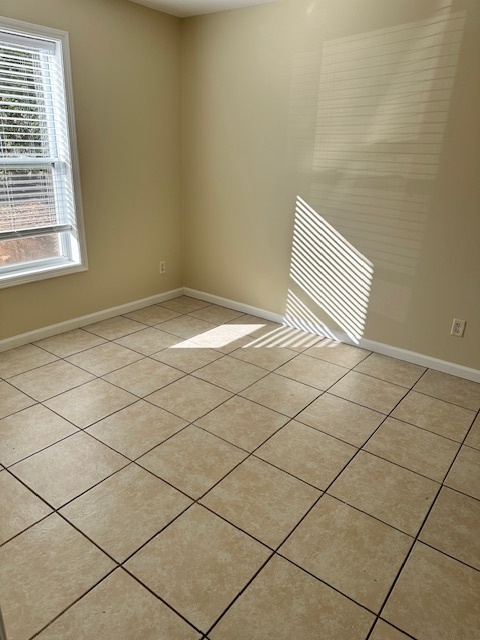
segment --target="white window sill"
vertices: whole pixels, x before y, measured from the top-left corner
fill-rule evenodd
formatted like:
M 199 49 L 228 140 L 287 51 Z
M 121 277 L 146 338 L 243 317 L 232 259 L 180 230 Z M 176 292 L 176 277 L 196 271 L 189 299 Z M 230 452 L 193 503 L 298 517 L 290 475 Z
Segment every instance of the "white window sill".
M 62 264 L 55 266 L 50 266 L 45 268 L 26 270 L 21 273 L 15 272 L 8 274 L 0 274 L 0 288 L 5 288 L 60 276 L 86 271 L 88 270 L 86 266 L 82 264 Z

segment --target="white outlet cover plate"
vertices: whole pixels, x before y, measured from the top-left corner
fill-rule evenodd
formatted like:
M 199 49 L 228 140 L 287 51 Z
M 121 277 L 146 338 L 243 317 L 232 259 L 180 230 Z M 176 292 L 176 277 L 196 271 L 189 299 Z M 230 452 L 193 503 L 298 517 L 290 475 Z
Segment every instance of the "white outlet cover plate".
M 456 337 L 463 337 L 465 331 L 466 321 L 459 319 L 454 319 L 452 325 L 451 331 L 451 335 L 455 336 Z

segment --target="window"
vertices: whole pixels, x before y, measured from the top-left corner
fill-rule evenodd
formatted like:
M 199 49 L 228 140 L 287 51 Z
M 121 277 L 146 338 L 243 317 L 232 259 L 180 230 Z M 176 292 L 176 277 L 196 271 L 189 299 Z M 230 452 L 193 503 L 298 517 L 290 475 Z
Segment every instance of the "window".
M 67 33 L 0 18 L 0 286 L 7 286 L 86 269 L 86 265 L 75 138 Z

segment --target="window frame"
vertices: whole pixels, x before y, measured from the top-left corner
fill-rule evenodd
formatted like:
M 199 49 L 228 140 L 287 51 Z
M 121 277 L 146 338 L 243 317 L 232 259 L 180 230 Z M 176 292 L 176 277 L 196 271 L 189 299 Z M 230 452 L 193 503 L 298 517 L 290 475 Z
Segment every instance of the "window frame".
M 69 139 L 73 201 L 75 216 L 75 233 L 78 244 L 78 261 L 73 262 L 71 257 L 58 257 L 35 260 L 29 262 L 6 266 L 0 269 L 0 288 L 4 288 L 64 275 L 85 271 L 88 267 L 79 168 L 72 79 L 68 32 L 44 26 L 7 18 L 0 16 L 0 29 L 16 34 L 39 39 L 54 40 L 59 44 L 63 75 L 63 84 L 65 103 L 66 121 Z M 60 229 L 69 226 L 60 224 L 52 225 L 52 233 L 58 234 L 58 240 L 61 247 L 70 241 L 65 238 L 68 229 Z M 30 237 L 35 237 L 35 232 L 25 236 L 20 233 L 13 238 Z M 37 162 L 40 167 L 42 158 L 32 163 L 33 167 Z M 18 165 L 25 164 L 19 158 Z M 48 158 L 43 162 L 48 165 Z M 60 166 L 58 170 L 60 174 L 62 170 Z M 27 159 L 25 165 L 30 163 Z

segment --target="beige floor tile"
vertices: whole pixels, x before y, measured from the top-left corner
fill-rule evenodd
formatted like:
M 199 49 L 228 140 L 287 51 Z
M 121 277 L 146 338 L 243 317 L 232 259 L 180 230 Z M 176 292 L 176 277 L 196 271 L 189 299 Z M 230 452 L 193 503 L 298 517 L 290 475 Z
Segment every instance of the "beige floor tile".
M 142 358 L 142 356 L 136 352 L 114 343 L 106 343 L 93 348 L 68 357 L 67 361 L 97 376 L 101 376 L 132 363 Z
M 196 346 L 193 348 L 169 348 L 152 355 L 154 359 L 176 368 L 186 373 L 190 373 L 214 361 L 223 356 L 223 354 L 212 349 L 204 349 Z
M 361 604 L 373 611 L 378 612 L 413 542 L 412 538 L 325 494 L 282 547 L 280 553 Z
M 416 544 L 390 596 L 382 615 L 387 620 L 419 640 L 452 640 L 457 638 L 463 640 L 477 640 L 480 627 L 480 573 L 420 543 Z
M 74 329 L 74 330 L 49 337 L 36 342 L 35 344 L 52 353 L 55 355 L 63 358 L 104 343 L 105 339 L 81 329 Z
M 357 449 L 330 436 L 298 422 L 292 421 L 275 434 L 255 452 L 256 456 L 309 483 L 324 491 L 356 453 Z
M 123 315 L 129 319 L 151 326 L 165 322 L 180 316 L 177 312 L 155 305 L 151 305 Z
M 82 432 L 80 432 L 22 461 L 11 467 L 12 473 L 25 483 L 35 492 L 56 508 L 63 505 L 127 464 L 129 460 Z
M 407 392 L 406 388 L 363 374 L 352 371 L 328 390 L 332 394 L 354 402 L 387 415 L 403 397 Z
M 447 488 L 443 487 L 425 524 L 419 537 L 420 540 L 453 557 L 480 570 L 480 501 Z
M 212 305 L 190 312 L 190 315 L 199 319 L 216 324 L 223 324 L 231 321 L 244 315 L 242 312 L 212 304 Z
M 413 536 L 417 534 L 424 519 L 439 489 L 439 485 L 433 481 L 361 450 L 330 488 L 328 493 L 349 504 Z
M 129 392 L 141 397 L 145 396 L 159 389 L 184 376 L 182 372 L 150 358 L 145 358 L 104 376 L 105 380 Z
M 94 379 L 94 376 L 77 367 L 62 360 L 48 364 L 10 378 L 9 382 L 22 391 L 38 401 L 42 401 L 81 385 Z
M 380 619 L 379 619 L 376 624 L 373 632 L 370 637 L 370 640 L 409 640 L 410 637 L 404 634 L 387 623 Z
M 1 400 L 0 409 L 0 419 L 33 405 L 36 402 L 6 382 L 0 381 L 0 396 Z
M 273 332 L 278 330 L 283 327 L 281 324 L 258 317 L 247 314 L 238 317 L 228 322 L 227 325 L 232 327 L 232 329 L 237 329 L 243 333 L 242 327 L 247 326 L 249 327 L 249 335 L 253 338 L 258 338 L 269 335 Z
M 240 392 L 266 375 L 267 371 L 254 365 L 227 356 L 224 357 L 198 370 L 193 374 L 194 376 L 223 388 L 234 393 Z
M 0 353 L 0 377 L 5 379 L 57 360 L 57 357 L 32 344 L 28 344 L 6 351 Z
M 480 500 L 480 451 L 469 447 L 463 446 L 460 451 L 445 481 L 446 485 L 461 492 Z
M 161 329 L 164 331 L 184 339 L 189 339 L 202 334 L 214 328 L 215 324 L 194 317 L 184 315 L 169 321 L 162 323 Z
M 402 386 L 410 388 L 415 384 L 426 370 L 426 368 L 394 358 L 389 357 L 378 353 L 372 353 L 371 355 L 356 366 L 355 370 L 362 373 Z
M 399 419 L 460 442 L 463 440 L 475 416 L 473 411 L 421 394 L 411 391 L 393 411 L 392 416 Z
M 458 443 L 440 436 L 392 418 L 388 418 L 367 443 L 364 449 L 381 457 L 434 480 L 438 482 L 442 482 L 459 448 Z
M 112 448 L 131 459 L 136 459 L 186 426 L 188 423 L 174 415 L 144 401 L 140 400 L 89 427 L 86 431 Z
M 78 429 L 42 405 L 36 405 L 0 420 L 0 461 L 3 465 L 8 466 L 78 431 Z
M 236 331 L 249 333 L 252 348 L 289 348 L 287 342 L 294 342 L 293 334 L 298 331 L 282 324 L 272 323 L 252 316 L 247 319 L 242 321 L 242 317 L 224 325 L 230 327 Z M 312 344 L 318 341 L 316 336 L 312 340 Z
M 385 418 L 384 415 L 341 398 L 325 393 L 302 411 L 295 419 L 310 426 L 330 434 L 354 446 L 361 447 Z
M 83 536 L 56 514 L 52 514 L 0 548 L 0 598 L 6 628 L 10 640 L 27 640 L 41 629 L 115 567 L 114 563 Z
M 200 635 L 169 608 L 124 571 L 120 567 L 98 585 L 38 636 L 38 640 L 74 640 L 87 639 L 118 640 L 122 639 L 161 640 L 198 640 Z
M 198 299 L 192 298 L 188 296 L 180 296 L 158 304 L 160 307 L 170 309 L 176 312 L 181 314 L 185 314 L 190 313 L 199 309 L 210 305 L 210 303 Z
M 64 393 L 45 402 L 47 406 L 79 427 L 84 428 L 105 417 L 137 401 L 136 397 L 102 380 L 95 380 L 79 388 Z
M 141 331 L 126 336 L 115 341 L 118 344 L 145 355 L 151 355 L 160 351 L 174 346 L 180 342 L 181 338 L 172 334 L 162 330 L 162 324 L 159 328 L 151 327 L 145 328 Z
M 360 348 L 334 341 L 329 339 L 325 339 L 305 351 L 305 355 L 307 355 L 339 365 L 346 368 L 352 368 L 369 356 L 371 352 Z
M 253 640 L 270 640 L 291 639 L 314 640 L 364 640 L 374 620 L 372 615 L 337 592 L 280 557 L 275 555 L 209 634 L 210 640 L 239 640 L 244 637 Z
M 203 430 L 191 425 L 137 460 L 139 464 L 195 499 L 199 498 L 247 456 L 247 453 Z
M 243 327 L 244 335 L 238 330 L 233 330 L 228 324 L 216 326 L 214 324 L 209 330 L 194 336 L 190 339 L 179 344 L 176 348 L 195 348 L 214 349 L 224 354 L 227 354 L 252 342 L 252 338 L 248 336 L 249 327 Z
M 8 472 L 4 470 L 0 472 L 0 545 L 47 515 L 53 510 L 31 492 Z
M 473 424 L 465 440 L 465 444 L 476 449 L 480 449 L 480 414 L 479 414 Z
M 426 394 L 451 403 L 476 411 L 480 408 L 480 384 L 478 383 L 429 369 L 414 387 L 415 391 Z
M 195 422 L 199 426 L 248 451 L 254 450 L 288 421 L 287 417 L 241 397 L 235 396 Z
M 347 373 L 347 369 L 339 366 L 307 355 L 301 354 L 276 370 L 276 373 L 316 388 L 320 390 L 326 390 L 341 378 Z
M 218 387 L 204 381 L 188 376 L 176 381 L 164 388 L 146 397 L 146 399 L 156 405 L 167 410 L 176 415 L 186 420 L 191 422 L 204 415 L 231 397 L 232 394 Z
M 297 353 L 289 349 L 278 347 L 249 347 L 247 346 L 231 352 L 230 356 L 268 370 L 273 371 L 293 358 L 296 357 Z
M 253 576 L 269 555 L 269 551 L 251 538 L 200 506 L 194 505 L 142 549 L 126 563 L 126 568 L 200 630 L 206 631 Z
M 115 317 L 85 326 L 83 329 L 108 340 L 113 340 L 142 329 L 144 328 L 142 324 L 123 316 L 115 316 Z
M 285 377 L 272 373 L 267 376 L 244 391 L 240 394 L 246 398 L 291 417 L 295 416 L 299 412 L 319 396 L 320 391 L 311 387 Z
M 284 325 L 280 328 L 271 333 L 267 336 L 265 336 L 261 344 L 284 347 L 292 349 L 299 353 L 304 352 L 324 339 L 322 336 L 319 336 L 297 328 Z
M 422 528 L 416 548 L 401 574 L 381 619 L 376 621 L 370 640 L 454 640 L 476 640 L 480 626 L 480 545 L 480 416 L 474 421 L 480 402 L 480 384 L 399 361 L 184 296 L 125 315 L 0 354 L 0 396 L 0 573 L 15 577 L 14 589 L 7 589 L 7 623 L 17 625 L 12 640 L 60 640 L 142 634 L 142 638 L 200 640 L 202 635 L 120 568 L 82 598 L 115 565 L 76 528 L 118 560 L 140 569 L 139 578 L 205 633 L 268 558 L 268 550 L 252 537 L 275 549 L 296 528 L 279 551 L 320 579 L 315 578 L 278 555 L 271 560 L 208 635 L 211 640 L 316 638 L 322 634 L 336 640 L 365 640 L 375 619 L 352 599 L 375 612 L 381 606 L 446 473 L 445 483 Z M 54 518 L 70 536 L 65 543 L 47 524 Z M 95 577 L 89 550 L 108 568 Z M 322 394 L 334 372 L 345 376 Z M 333 484 L 302 522 L 304 516 L 333 479 Z M 73 527 L 50 512 L 57 507 Z M 97 331 L 116 340 L 108 345 Z M 230 559 L 246 556 L 248 566 Z M 26 601 L 36 604 L 23 615 Z M 178 323 L 181 335 L 168 332 Z M 14 569 L 12 555 L 22 558 Z M 83 435 L 71 423 L 89 431 Z
M 136 465 L 130 465 L 97 485 L 63 508 L 59 511 L 72 523 L 118 562 L 123 562 L 143 544 L 168 524 L 193 502 L 161 480 Z
M 228 323 L 235 324 L 258 324 L 271 325 L 275 327 L 282 326 L 281 324 L 271 321 L 261 317 L 246 313 L 243 313 Z
M 202 503 L 235 525 L 273 548 L 277 547 L 295 526 L 320 495 L 319 491 L 266 463 L 254 458 L 249 458 L 227 476 L 202 499 Z

